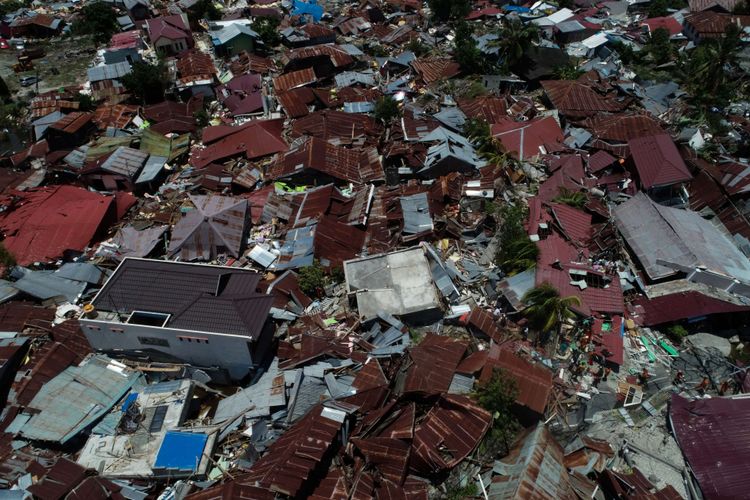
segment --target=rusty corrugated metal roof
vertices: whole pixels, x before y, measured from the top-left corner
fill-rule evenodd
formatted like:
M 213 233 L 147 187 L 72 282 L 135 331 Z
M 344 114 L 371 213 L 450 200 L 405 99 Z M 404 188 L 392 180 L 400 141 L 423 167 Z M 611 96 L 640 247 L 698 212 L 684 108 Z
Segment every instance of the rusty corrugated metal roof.
M 313 69 L 311 68 L 306 68 L 304 69 L 290 72 L 274 78 L 273 81 L 274 88 L 276 92 L 281 92 L 311 84 L 316 82 L 317 78 Z
M 553 374 L 549 369 L 539 364 L 526 361 L 510 350 L 502 347 L 497 344 L 493 344 L 488 355 L 486 364 L 479 379 L 486 381 L 490 379 L 495 368 L 499 368 L 515 380 L 518 388 L 517 403 L 530 409 L 539 414 L 544 414 L 553 383 Z
M 492 418 L 491 413 L 478 406 L 470 397 L 455 395 L 443 395 L 417 427 L 412 445 L 412 458 L 409 468 L 421 474 L 432 475 L 454 467 L 469 455 L 476 447 L 489 428 Z M 449 454 L 444 452 L 450 450 Z
M 412 66 L 426 84 L 431 84 L 435 82 L 448 79 L 459 74 L 461 70 L 460 64 L 451 59 L 443 58 L 432 58 L 428 59 L 420 59 L 414 60 L 411 64 Z

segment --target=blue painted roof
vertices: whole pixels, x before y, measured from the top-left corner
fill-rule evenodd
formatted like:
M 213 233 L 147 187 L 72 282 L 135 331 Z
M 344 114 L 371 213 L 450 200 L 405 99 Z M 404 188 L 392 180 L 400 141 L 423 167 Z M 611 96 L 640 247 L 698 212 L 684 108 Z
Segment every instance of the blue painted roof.
M 298 0 L 294 0 L 292 14 L 295 15 L 310 15 L 316 23 L 319 22 L 324 12 L 323 8 L 321 6 L 317 5 L 315 0 L 310 0 L 306 2 Z
M 154 468 L 161 469 L 172 469 L 188 471 L 193 471 L 197 470 L 201 460 L 204 449 L 208 440 L 208 436 L 204 434 L 174 431 L 168 431 L 163 440 L 154 464 Z

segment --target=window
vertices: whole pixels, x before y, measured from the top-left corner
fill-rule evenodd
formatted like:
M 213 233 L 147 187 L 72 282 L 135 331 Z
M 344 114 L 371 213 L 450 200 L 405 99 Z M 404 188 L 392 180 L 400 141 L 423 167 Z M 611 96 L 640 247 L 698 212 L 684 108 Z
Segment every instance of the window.
M 101 331 L 100 330 L 102 329 L 99 327 L 90 325 L 86 325 L 89 330 Z
M 155 408 L 153 416 L 151 421 L 149 425 L 149 433 L 154 433 L 159 432 L 162 428 L 168 408 L 168 405 L 160 405 Z
M 209 342 L 207 338 L 203 337 L 177 336 L 179 337 L 177 337 L 180 342 L 199 343 L 203 343 L 208 344 Z
M 164 339 L 153 337 L 138 337 L 139 342 L 144 345 L 151 345 L 156 346 L 169 347 L 168 341 Z
M 143 311 L 133 311 L 127 321 L 127 323 L 148 326 L 163 327 L 169 319 L 171 315 L 166 313 Z
M 125 330 L 121 328 L 109 327 L 110 331 L 114 333 L 124 333 Z

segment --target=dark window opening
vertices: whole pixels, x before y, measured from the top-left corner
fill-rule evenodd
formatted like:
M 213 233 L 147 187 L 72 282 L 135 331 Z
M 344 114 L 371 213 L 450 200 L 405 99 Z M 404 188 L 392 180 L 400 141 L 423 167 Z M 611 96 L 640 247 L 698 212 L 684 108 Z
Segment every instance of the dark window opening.
M 127 322 L 131 324 L 135 324 L 149 326 L 163 327 L 171 316 L 165 313 L 138 311 L 133 311 L 130 316 Z
M 168 405 L 161 405 L 155 408 L 153 417 L 149 425 L 149 433 L 154 433 L 159 432 L 162 428 L 166 415 L 168 409 Z
M 151 345 L 156 346 L 169 347 L 168 341 L 164 339 L 152 337 L 138 337 L 139 342 L 144 345 Z

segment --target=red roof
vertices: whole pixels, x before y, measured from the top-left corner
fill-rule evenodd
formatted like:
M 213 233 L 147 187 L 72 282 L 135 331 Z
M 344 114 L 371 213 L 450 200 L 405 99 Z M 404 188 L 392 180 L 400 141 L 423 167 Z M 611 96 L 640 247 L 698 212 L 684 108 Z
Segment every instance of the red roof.
M 503 13 L 502 10 L 495 7 L 487 7 L 480 10 L 473 11 L 466 16 L 466 20 L 471 20 L 478 19 L 485 16 L 495 16 Z
M 506 150 L 521 160 L 528 160 L 543 154 L 560 150 L 564 138 L 562 130 L 556 120 L 551 116 L 528 121 L 516 122 L 509 118 L 505 118 L 491 126 L 491 134 L 501 142 Z
M 139 30 L 133 30 L 114 34 L 113 34 L 108 48 L 111 50 L 115 50 L 129 48 L 135 48 L 139 46 L 141 41 L 141 35 Z
M 588 170 L 592 173 L 597 173 L 605 169 L 615 163 L 617 159 L 605 151 L 600 150 L 595 153 L 589 157 L 587 162 Z
M 185 23 L 180 15 L 170 15 L 146 20 L 146 26 L 151 42 L 154 43 L 160 39 L 165 38 L 171 40 L 179 40 L 187 38 L 192 39 L 192 34 L 189 28 Z
M 582 117 L 592 116 L 602 112 L 609 112 L 616 113 L 624 109 L 628 105 L 628 101 L 617 100 L 616 94 L 605 87 L 592 85 L 590 81 L 578 80 L 549 80 L 540 82 L 549 100 L 561 113 L 573 117 Z
M 686 458 L 706 500 L 746 498 L 750 489 L 750 475 L 746 473 L 750 467 L 750 456 L 747 452 L 750 448 L 750 399 L 712 398 L 691 401 L 673 393 L 669 413 L 670 419 L 677 442 Z
M 653 187 L 670 185 L 691 180 L 692 176 L 689 171 L 670 136 L 666 134 L 656 135 L 630 140 L 629 145 L 633 161 L 640 177 L 641 184 L 646 190 Z
M 20 265 L 28 265 L 35 262 L 47 262 L 60 258 L 66 250 L 83 251 L 90 243 L 102 224 L 109 211 L 114 219 L 113 197 L 100 195 L 77 187 L 63 185 L 39 188 L 13 194 L 13 200 L 6 198 L 3 203 L 9 208 L 0 214 L 0 228 L 5 236 L 4 245 L 13 254 Z
M 697 291 L 681 292 L 648 299 L 640 296 L 635 302 L 636 306 L 641 306 L 643 311 L 640 323 L 646 326 L 650 326 L 715 314 L 724 314 L 750 312 L 750 306 L 744 306 L 728 302 L 705 295 Z
M 288 147 L 281 137 L 283 119 L 251 121 L 238 127 L 221 126 L 205 128 L 203 134 L 203 144 L 211 143 L 203 149 L 194 150 L 191 157 L 190 163 L 197 168 L 201 168 L 211 163 L 242 154 L 249 160 L 259 158 L 281 152 L 286 151 Z
M 572 308 L 585 315 L 589 315 L 593 312 L 620 314 L 624 313 L 624 305 L 622 292 L 618 276 L 607 276 L 591 268 L 585 258 L 588 252 L 584 249 L 579 250 L 554 233 L 546 238 L 536 243 L 540 251 L 536 272 L 535 285 L 547 283 L 556 288 L 562 297 L 577 296 L 582 301 L 581 305 Z M 582 273 L 591 274 L 590 278 L 603 282 L 601 286 L 588 286 L 583 289 L 570 283 L 585 277 Z
M 428 394 L 446 393 L 450 386 L 455 372 L 467 349 L 467 342 L 436 334 L 428 333 L 420 344 L 410 349 L 409 356 L 413 364 L 409 368 L 404 386 L 404 392 L 420 392 Z
M 553 385 L 553 373 L 547 368 L 537 363 L 532 363 L 523 359 L 510 350 L 493 343 L 490 349 L 486 364 L 479 380 L 486 381 L 491 378 L 493 369 L 500 368 L 516 380 L 518 391 L 516 403 L 530 409 L 539 414 L 543 414 Z
M 553 215 L 563 233 L 576 245 L 586 246 L 592 236 L 592 216 L 584 211 L 559 203 L 553 203 L 549 205 Z
M 652 33 L 658 29 L 664 29 L 668 31 L 670 35 L 676 35 L 682 32 L 682 25 L 674 17 L 668 16 L 670 17 L 657 17 L 646 19 L 641 24 L 647 26 L 650 32 Z
M 303 86 L 308 85 L 317 81 L 317 78 L 313 69 L 311 68 L 306 68 L 304 69 L 290 72 L 274 78 L 273 81 L 274 88 L 276 92 L 281 92 Z
M 603 327 L 606 322 L 600 318 L 596 318 L 592 327 L 592 332 L 594 336 L 595 352 L 605 357 L 606 360 L 619 366 L 623 365 L 624 357 L 623 332 L 623 317 L 618 315 L 613 317 L 608 331 L 604 331 Z
M 411 64 L 414 69 L 426 84 L 430 84 L 439 81 L 446 80 L 460 73 L 461 69 L 460 64 L 451 59 L 441 58 L 432 58 L 428 59 L 420 59 L 414 60 Z
M 277 179 L 290 177 L 308 170 L 313 170 L 330 176 L 336 179 L 360 184 L 384 179 L 384 173 L 381 161 L 376 148 L 350 149 L 337 146 L 315 137 L 310 137 L 297 147 L 278 157 L 277 161 L 268 169 L 268 178 Z

